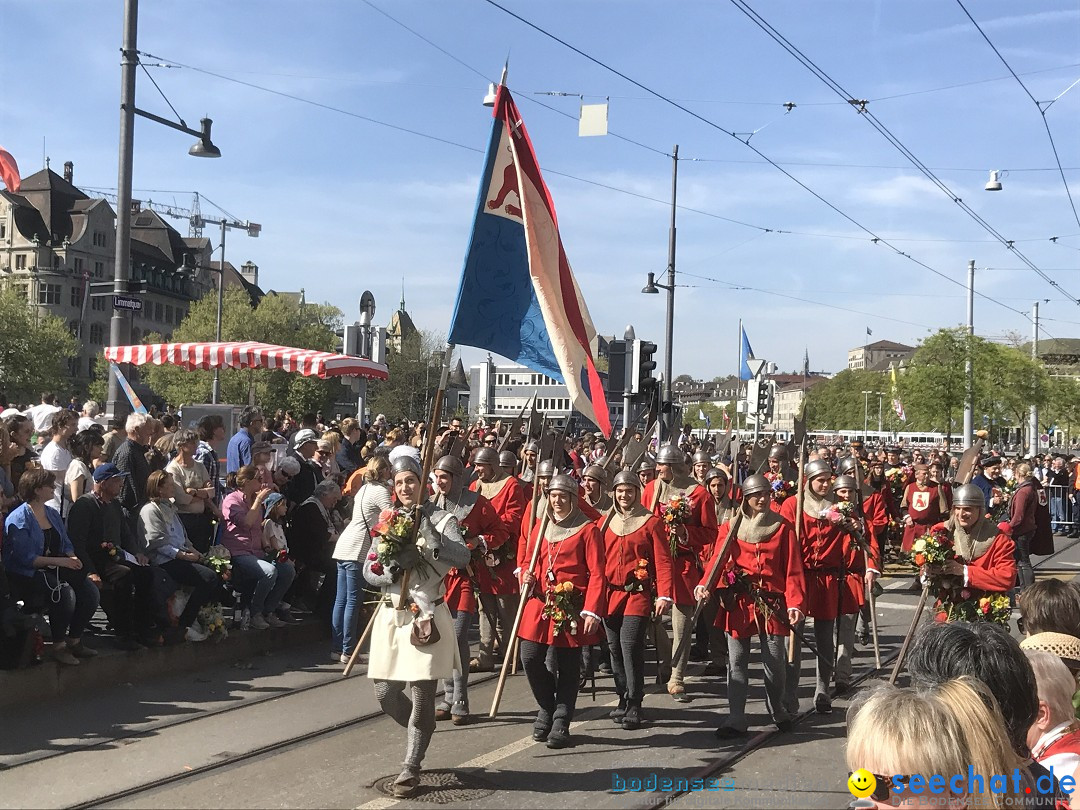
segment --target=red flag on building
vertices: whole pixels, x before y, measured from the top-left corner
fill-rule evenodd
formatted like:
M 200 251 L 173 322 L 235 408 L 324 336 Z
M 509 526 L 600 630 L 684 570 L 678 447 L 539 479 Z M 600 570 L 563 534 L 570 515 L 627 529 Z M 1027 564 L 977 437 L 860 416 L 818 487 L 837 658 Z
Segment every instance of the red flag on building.
M 21 182 L 18 166 L 12 155 L 0 146 L 0 180 L 2 180 L 7 190 L 16 193 L 20 190 Z

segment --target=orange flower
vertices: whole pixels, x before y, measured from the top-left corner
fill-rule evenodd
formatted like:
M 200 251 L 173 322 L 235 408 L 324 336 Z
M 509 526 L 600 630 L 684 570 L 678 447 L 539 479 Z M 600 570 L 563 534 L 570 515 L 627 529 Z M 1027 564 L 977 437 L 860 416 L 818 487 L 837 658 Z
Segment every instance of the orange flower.
M 914 555 L 914 561 L 917 566 L 922 566 L 925 562 L 926 558 L 922 553 Z
M 640 581 L 648 579 L 648 570 L 643 568 L 639 568 L 634 571 L 634 575 L 636 579 Z
M 409 607 L 410 610 L 414 615 L 419 613 L 419 606 L 415 603 L 411 603 Z
M 639 559 L 637 562 L 637 568 L 648 568 L 648 560 L 644 559 Z

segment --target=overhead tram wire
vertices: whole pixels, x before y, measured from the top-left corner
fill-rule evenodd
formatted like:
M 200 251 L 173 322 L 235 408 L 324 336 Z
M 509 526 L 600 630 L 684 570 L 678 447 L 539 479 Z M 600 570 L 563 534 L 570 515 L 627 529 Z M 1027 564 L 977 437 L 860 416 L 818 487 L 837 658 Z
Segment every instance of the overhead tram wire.
M 484 0 L 485 2 L 579 55 L 583 58 L 599 66 L 704 124 L 734 139 L 753 152 L 827 207 L 872 237 L 872 241 L 883 246 L 954 285 L 966 289 L 966 283 L 955 279 L 905 252 L 858 221 L 789 172 L 785 168 L 749 142 L 738 137 L 735 133 L 640 82 L 509 9 L 494 0 Z M 1030 316 L 1024 312 L 1013 308 L 994 298 L 976 290 L 975 295 L 1030 320 Z M 1018 256 L 1023 256 L 1017 251 Z
M 1009 240 L 951 190 L 939 177 L 907 148 L 866 106 L 867 102 L 860 101 L 857 96 L 849 92 L 751 7 L 745 0 L 728 0 L 741 12 L 838 96 L 849 101 L 854 109 L 929 180 L 971 218 L 1009 250 L 1025 265 L 1072 303 L 1080 305 L 1080 300 L 1066 291 L 1060 284 L 1041 269 L 1016 247 L 1015 240 Z
M 1080 225 L 1080 217 L 1063 168 L 1055 141 L 1046 116 L 1046 112 L 1050 105 L 1044 108 L 1042 103 L 1038 101 L 970 13 L 961 0 L 955 0 L 961 9 L 998 58 L 1031 100 L 1039 112 L 1041 120 L 1051 147 L 1061 180 L 1064 186 L 1073 216 L 1079 227 Z

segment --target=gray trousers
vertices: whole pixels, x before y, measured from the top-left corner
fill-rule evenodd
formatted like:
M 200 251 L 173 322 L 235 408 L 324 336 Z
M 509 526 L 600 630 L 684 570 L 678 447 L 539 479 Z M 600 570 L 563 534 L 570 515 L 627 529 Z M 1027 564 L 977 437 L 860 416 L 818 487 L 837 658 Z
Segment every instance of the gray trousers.
M 469 647 L 468 638 L 474 614 L 466 611 L 455 611 L 451 609 L 451 614 L 453 618 L 455 637 L 459 650 L 459 654 L 462 664 L 462 670 L 455 670 L 452 678 L 443 680 L 444 697 L 437 708 L 449 709 L 454 716 L 464 716 L 469 714 L 468 690 L 469 672 Z
M 479 597 L 480 605 L 480 640 L 478 658 L 480 668 L 485 670 L 493 668 L 498 663 L 495 658 L 495 649 L 497 645 L 503 656 L 508 655 L 510 648 L 510 640 L 509 636 L 513 623 L 519 598 L 517 595 L 497 595 L 480 593 Z
M 792 718 L 785 706 L 784 699 L 786 674 L 786 636 L 760 634 L 759 638 L 766 690 L 766 707 L 775 723 Z M 745 706 L 748 688 L 749 655 L 752 638 L 737 638 L 727 635 L 729 663 L 727 678 L 728 720 L 725 725 L 740 731 L 746 731 L 748 726 L 745 713 Z
M 835 620 L 809 619 L 813 624 L 814 643 L 818 653 L 818 657 L 815 663 L 816 680 L 815 693 L 815 701 L 822 697 L 829 699 L 833 669 Z M 793 715 L 799 712 L 798 691 L 801 673 L 801 662 L 805 646 L 796 639 L 793 664 L 787 664 L 787 673 L 785 687 L 784 707 Z M 807 625 L 805 621 L 799 629 L 803 636 L 807 636 Z
M 433 680 L 411 682 L 412 700 L 405 696 L 406 682 L 400 681 L 374 680 L 375 695 L 383 711 L 402 727 L 407 729 L 406 753 L 403 763 L 403 771 L 418 773 L 435 728 L 435 698 L 437 682 Z
M 661 619 L 650 622 L 661 664 L 661 669 L 671 666 L 671 673 L 668 686 L 683 685 L 684 674 L 689 658 L 694 627 L 692 621 L 694 605 L 672 605 L 671 618 L 673 635 L 669 637 Z M 673 659 L 674 651 L 680 652 L 677 660 Z
M 726 667 L 726 655 L 729 647 L 726 635 L 723 628 L 715 626 L 715 620 L 720 608 L 720 598 L 714 593 L 702 608 L 701 618 L 706 624 L 708 634 L 710 663 L 716 667 Z
M 840 645 L 837 651 L 836 666 L 835 672 L 837 684 L 850 684 L 852 676 L 852 659 L 855 643 L 856 626 L 860 613 L 843 614 L 839 618 L 839 627 Z
M 605 625 L 616 691 L 620 698 L 640 702 L 644 694 L 644 648 L 646 627 L 651 622 L 648 616 L 628 616 L 618 615 L 605 618 Z

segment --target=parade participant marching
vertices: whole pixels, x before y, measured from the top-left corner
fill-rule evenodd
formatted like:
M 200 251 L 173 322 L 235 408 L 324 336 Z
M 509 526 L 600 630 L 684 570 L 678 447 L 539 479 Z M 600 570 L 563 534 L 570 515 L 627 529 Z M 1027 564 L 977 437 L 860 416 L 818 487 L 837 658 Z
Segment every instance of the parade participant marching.
M 805 470 L 806 485 L 800 534 L 802 562 L 805 575 L 806 593 L 803 613 L 814 620 L 814 633 L 817 658 L 815 666 L 816 678 L 814 705 L 818 713 L 831 713 L 830 687 L 835 652 L 834 631 L 839 608 L 840 588 L 844 558 L 844 531 L 825 517 L 835 504 L 830 492 L 832 473 L 830 463 L 824 460 L 816 460 L 807 464 Z M 793 661 L 788 666 L 785 688 L 785 708 L 793 715 L 799 712 L 798 690 L 801 671 L 802 643 L 794 646 Z M 779 513 L 794 524 L 798 498 L 792 497 L 786 500 Z
M 929 467 L 924 464 L 917 464 L 914 469 L 915 480 L 906 486 L 900 506 L 907 511 L 904 517 L 904 532 L 901 548 L 902 552 L 910 552 L 914 540 L 927 532 L 929 528 L 942 520 L 948 513 L 944 495 L 939 487 L 929 482 Z
M 891 497 L 889 488 L 885 486 L 883 461 L 872 459 L 867 465 L 870 474 L 864 478 L 861 474 L 857 480 L 861 480 L 861 490 L 859 500 L 862 506 L 862 517 L 868 525 L 872 540 L 868 541 L 876 548 L 875 581 L 880 575 L 881 566 L 884 565 L 884 551 L 888 545 L 891 520 L 890 501 Z M 858 627 L 858 643 L 865 645 L 871 643 L 871 632 L 870 601 L 866 599 L 859 610 Z M 837 467 L 838 476 L 849 475 L 853 477 L 856 463 L 854 456 L 839 460 Z M 852 502 L 856 500 L 853 493 L 846 499 Z M 847 682 L 837 675 L 838 683 Z M 865 562 L 859 570 L 865 571 Z M 851 566 L 847 565 L 847 571 L 852 572 Z M 834 482 L 833 491 L 838 491 Z M 846 563 L 850 558 L 847 554 L 845 558 Z
M 936 590 L 937 596 L 934 612 L 936 621 L 967 621 L 992 620 L 1007 624 L 1012 613 L 1008 594 L 1016 584 L 1017 568 L 1014 558 L 1015 545 L 1011 537 L 985 516 L 986 505 L 982 490 L 974 484 L 967 484 L 955 490 L 952 514 L 946 523 L 928 532 L 929 542 L 945 551 L 943 563 L 931 559 L 920 566 L 923 577 L 930 580 L 931 590 Z M 932 554 L 927 537 L 922 537 L 915 556 Z M 947 532 L 947 542 L 943 543 L 934 534 L 941 531 Z
M 839 635 L 835 674 L 838 694 L 843 694 L 850 688 L 852 669 L 851 662 L 855 640 L 856 625 L 862 611 L 870 609 L 868 595 L 880 573 L 880 548 L 875 524 L 871 515 L 876 514 L 876 506 L 865 495 L 862 499 L 863 517 L 857 515 L 857 480 L 847 473 L 837 476 L 831 487 L 837 501 L 834 515 L 830 515 L 830 523 L 834 520 L 844 531 L 844 569 L 845 577 L 840 598 Z
M 499 462 L 499 467 L 503 475 L 509 478 L 516 478 L 519 461 L 516 455 L 512 452 L 508 450 L 504 450 L 498 452 Z
M 637 465 L 636 470 L 643 488 L 656 478 L 656 464 L 655 457 L 646 452 Z
M 584 502 L 601 514 L 611 509 L 613 501 L 608 489 L 608 475 L 604 468 L 598 464 L 591 464 L 586 466 L 582 474 L 582 485 L 584 492 Z
M 661 616 L 669 610 L 673 601 L 671 561 L 664 524 L 640 503 L 641 483 L 633 472 L 623 471 L 615 475 L 614 488 L 615 511 L 604 532 L 606 581 L 607 587 L 605 624 L 619 705 L 610 715 L 616 722 L 631 730 L 640 727 L 642 702 L 644 693 L 644 660 L 645 638 L 650 616 Z
M 795 494 L 796 482 L 799 473 L 790 466 L 787 448 L 780 444 L 774 444 L 769 451 L 767 462 L 767 468 L 763 474 L 772 486 L 772 494 L 770 500 L 770 507 L 775 511 L 779 512 L 783 504 L 788 497 Z M 828 460 L 822 462 L 828 465 Z
M 670 660 L 671 671 L 667 690 L 677 702 L 687 702 L 683 680 L 684 671 L 689 659 L 694 604 L 693 589 L 700 579 L 701 568 L 700 554 L 715 541 L 717 525 L 713 500 L 708 491 L 686 473 L 686 456 L 676 445 L 664 444 L 657 454 L 657 478 L 644 488 L 642 502 L 655 514 L 663 519 L 667 527 L 669 547 L 673 560 L 673 592 L 675 607 L 672 613 L 673 642 L 680 653 L 676 661 L 671 659 L 670 641 L 664 632 L 657 632 L 657 643 L 662 670 Z
M 517 565 L 516 558 L 523 517 L 530 504 L 524 488 L 516 478 L 503 474 L 498 465 L 499 457 L 494 448 L 480 448 L 474 457 L 473 466 L 477 477 L 470 488 L 490 502 L 505 535 L 505 541 L 494 537 L 487 540 L 487 547 L 482 560 L 473 563 L 481 607 L 480 624 L 480 644 L 477 658 L 469 663 L 473 671 L 491 671 L 494 667 L 496 645 L 504 656 L 510 648 L 510 635 L 518 590 L 515 569 Z
M 719 600 L 715 594 L 702 608 L 698 624 L 695 628 L 695 643 L 691 650 L 691 660 L 708 660 L 705 670 L 702 674 L 708 676 L 717 676 L 725 674 L 727 657 L 727 643 L 722 626 L 718 626 L 716 622 L 717 613 L 720 608 Z M 712 496 L 719 527 L 729 520 L 738 506 L 738 501 L 732 492 L 734 488 L 729 484 L 727 473 L 717 466 L 706 471 L 704 484 Z M 711 561 L 712 547 L 707 547 L 701 554 L 702 565 L 707 570 Z
M 718 583 L 701 582 L 695 589 L 695 598 L 708 599 L 712 593 L 718 593 L 723 606 L 715 621 L 726 631 L 729 660 L 727 697 L 729 706 L 728 717 L 716 732 L 721 739 L 745 736 L 748 727 L 745 711 L 748 682 L 750 643 L 755 636 L 759 639 L 765 679 L 767 709 L 780 731 L 791 731 L 793 715 L 786 706 L 785 695 L 785 649 L 789 628 L 802 620 L 805 598 L 802 560 L 793 525 L 770 508 L 771 482 L 761 474 L 747 476 L 742 485 L 741 517 L 722 525 L 711 553 L 720 554 L 735 521 L 737 535 L 726 551 Z
M 705 483 L 705 475 L 712 466 L 712 460 L 708 451 L 701 449 L 694 453 L 692 459 L 692 472 L 694 479 L 704 486 Z
M 533 739 L 547 742 L 548 748 L 563 748 L 570 744 L 569 727 L 573 718 L 579 686 L 582 647 L 598 643 L 606 598 L 604 544 L 598 527 L 577 508 L 578 483 L 566 475 L 556 475 L 550 481 L 545 499 L 550 513 L 544 536 L 540 536 L 544 521 L 538 524 L 524 545 L 524 562 L 519 573 L 521 588 L 531 596 L 525 607 L 518 634 L 523 666 L 539 709 L 534 725 Z M 554 648 L 554 671 L 549 671 L 546 661 L 549 648 Z M 528 565 L 537 546 L 536 565 L 530 570 Z
M 452 455 L 444 455 L 435 463 L 433 473 L 436 492 L 435 506 L 446 511 L 455 517 L 472 558 L 466 568 L 453 568 L 447 573 L 445 581 L 445 602 L 453 619 L 455 636 L 462 665 L 469 661 L 469 634 L 477 607 L 471 573 L 479 578 L 484 558 L 492 548 L 499 549 L 509 538 L 509 532 L 496 513 L 488 499 L 466 488 L 467 474 L 459 458 Z M 452 719 L 455 726 L 469 723 L 468 678 L 469 670 L 466 665 L 443 683 L 444 699 L 436 706 L 436 720 Z
M 721 525 L 730 518 L 736 505 L 732 492 L 727 473 L 718 467 L 712 467 L 705 474 L 703 483 L 712 497 L 718 525 Z
M 520 480 L 523 484 L 529 485 L 529 491 L 526 493 L 531 495 L 531 486 L 534 482 L 536 476 L 537 458 L 540 448 L 539 444 L 534 440 L 528 440 L 522 448 L 522 460 Z
M 385 511 L 374 531 L 380 536 L 364 564 L 365 580 L 383 590 L 373 623 L 367 676 L 374 680 L 375 694 L 383 711 L 408 731 L 403 769 L 393 784 L 394 795 L 402 799 L 414 795 L 419 785 L 420 767 L 435 727 L 435 696 L 438 679 L 452 678 L 454 671 L 462 668 L 450 612 L 444 601 L 443 578 L 451 568 L 464 568 L 470 555 L 455 517 L 426 500 L 419 465 L 409 456 L 397 458 L 392 467 L 396 509 L 388 515 Z M 406 686 L 411 684 L 411 698 L 405 695 Z M 402 600 L 402 584 L 408 588 Z

